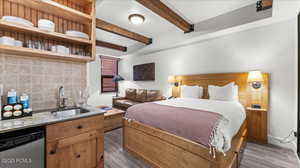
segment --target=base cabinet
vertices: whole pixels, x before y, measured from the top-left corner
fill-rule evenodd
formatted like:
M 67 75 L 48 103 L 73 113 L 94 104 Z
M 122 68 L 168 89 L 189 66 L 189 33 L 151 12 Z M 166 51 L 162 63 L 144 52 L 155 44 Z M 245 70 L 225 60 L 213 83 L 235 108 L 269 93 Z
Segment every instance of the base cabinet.
M 47 141 L 46 152 L 46 162 L 47 168 L 104 168 L 104 163 L 103 159 L 104 149 L 103 116 L 101 117 L 97 116 L 95 119 L 100 121 L 94 123 L 102 122 L 103 123 L 98 125 L 103 127 L 102 128 L 98 127 L 98 128 L 94 130 L 89 130 L 87 127 L 87 132 L 83 133 L 79 130 L 77 135 L 75 135 L 68 137 L 61 138 L 57 138 L 51 141 Z M 82 123 L 77 121 L 78 122 L 71 121 L 67 121 L 71 123 L 59 123 L 58 127 L 65 125 L 69 125 L 71 128 L 73 123 Z M 50 127 L 45 130 L 51 131 Z M 46 139 L 52 139 L 54 138 L 48 137 Z M 95 129 L 95 126 L 90 127 Z M 75 128 L 79 126 L 74 125 Z

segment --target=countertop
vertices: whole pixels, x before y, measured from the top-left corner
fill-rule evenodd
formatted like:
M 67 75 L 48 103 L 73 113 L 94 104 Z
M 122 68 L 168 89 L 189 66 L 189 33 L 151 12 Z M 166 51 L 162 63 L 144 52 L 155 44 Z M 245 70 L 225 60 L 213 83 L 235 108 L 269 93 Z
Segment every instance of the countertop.
M 33 113 L 33 116 L 29 117 L 19 118 L 21 119 L 6 120 L 0 121 L 0 134 L 17 130 L 28 128 L 39 126 L 43 126 L 55 123 L 67 121 L 81 118 L 90 117 L 92 116 L 104 114 L 105 112 L 95 107 L 89 106 L 85 106 L 82 108 L 84 108 L 90 111 L 91 112 L 86 113 L 70 115 L 66 116 L 57 116 L 53 115 L 50 111 L 48 111 L 37 113 Z

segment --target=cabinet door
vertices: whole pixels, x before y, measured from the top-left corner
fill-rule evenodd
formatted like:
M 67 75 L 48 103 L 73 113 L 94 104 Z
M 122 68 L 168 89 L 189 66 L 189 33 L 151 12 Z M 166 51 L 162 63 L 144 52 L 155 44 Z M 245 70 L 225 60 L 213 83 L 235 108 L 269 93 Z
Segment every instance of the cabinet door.
M 267 113 L 266 111 L 252 110 L 247 110 L 247 117 L 248 135 L 248 139 L 253 142 L 264 143 L 262 144 L 267 144 Z
M 52 142 L 47 144 L 47 168 L 94 168 L 99 167 L 99 159 L 103 159 L 103 151 L 98 151 L 100 146 L 104 143 L 99 143 L 99 138 L 101 133 L 96 131 L 91 131 L 93 132 L 85 133 L 80 135 L 59 140 Z

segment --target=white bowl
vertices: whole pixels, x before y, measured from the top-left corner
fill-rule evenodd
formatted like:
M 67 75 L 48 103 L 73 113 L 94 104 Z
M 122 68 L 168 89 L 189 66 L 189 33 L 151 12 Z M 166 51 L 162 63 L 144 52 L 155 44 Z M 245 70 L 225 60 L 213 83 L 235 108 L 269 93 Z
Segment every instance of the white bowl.
M 2 20 L 5 21 L 13 23 L 20 24 L 26 26 L 32 27 L 34 26 L 33 23 L 25 19 L 19 17 L 11 16 L 4 16 L 3 15 Z
M 11 37 L 6 36 L 2 36 L 1 38 L 0 36 L 0 44 L 5 45 L 15 46 L 15 39 Z
M 77 37 L 86 39 L 90 39 L 89 38 L 88 34 L 82 32 L 71 30 L 69 30 L 65 32 L 65 34 L 73 37 Z

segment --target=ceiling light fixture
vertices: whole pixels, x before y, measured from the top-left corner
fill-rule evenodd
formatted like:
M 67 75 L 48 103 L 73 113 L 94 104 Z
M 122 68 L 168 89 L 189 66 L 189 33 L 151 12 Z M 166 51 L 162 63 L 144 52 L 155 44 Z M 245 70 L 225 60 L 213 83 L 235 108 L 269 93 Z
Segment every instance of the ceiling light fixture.
M 137 25 L 142 24 L 145 20 L 144 16 L 143 16 L 139 14 L 131 14 L 128 18 L 131 23 Z

